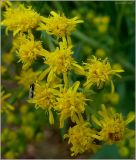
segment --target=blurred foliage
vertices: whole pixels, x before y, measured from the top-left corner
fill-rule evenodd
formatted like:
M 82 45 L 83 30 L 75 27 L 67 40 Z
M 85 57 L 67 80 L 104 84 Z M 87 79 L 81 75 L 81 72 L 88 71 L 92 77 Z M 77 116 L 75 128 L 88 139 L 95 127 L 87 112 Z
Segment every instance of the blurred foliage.
M 80 2 L 76 1 L 27 1 L 22 2 L 16 1 L 18 2 L 11 2 L 16 4 L 21 3 L 32 6 L 32 8 L 43 16 L 47 17 L 52 10 L 62 13 L 62 12 L 69 18 L 77 16 L 84 20 L 83 24 L 78 25 L 77 30 L 72 33 L 72 41 L 74 45 L 74 57 L 79 63 L 86 62 L 87 58 L 93 55 L 103 58 L 104 57 L 109 57 L 110 61 L 121 65 L 125 71 L 122 75 L 122 78 L 117 81 L 115 79 L 115 89 L 117 93 L 114 95 L 109 95 L 109 88 L 104 88 L 101 90 L 96 89 L 97 94 L 93 93 L 88 93 L 88 95 L 92 97 L 93 101 L 89 102 L 89 106 L 86 110 L 89 120 L 89 115 L 95 113 L 98 109 L 101 103 L 105 103 L 111 106 L 115 106 L 117 111 L 122 112 L 124 116 L 131 111 L 135 111 L 135 104 L 134 100 L 135 92 L 134 93 L 135 80 L 134 76 L 135 68 L 135 16 L 135 8 L 134 1 L 124 2 L 126 1 L 106 2 L 94 2 L 84 1 Z M 8 37 L 5 33 L 4 27 L 1 27 L 2 45 L 1 43 L 2 59 L 1 73 L 2 75 L 2 87 L 6 92 L 11 94 L 7 101 L 11 105 L 15 107 L 14 111 L 10 110 L 6 113 L 2 113 L 2 156 L 5 158 L 9 158 L 21 157 L 26 152 L 27 144 L 32 142 L 37 143 L 37 139 L 42 139 L 44 131 L 49 124 L 46 114 L 41 109 L 35 110 L 34 106 L 27 103 L 29 88 L 26 90 L 25 86 L 19 84 L 15 77 L 20 75 L 21 65 L 18 61 L 18 58 L 15 53 L 11 53 L 12 41 L 13 35 L 10 31 Z M 91 158 L 123 158 L 114 144 L 109 146 L 103 146 L 101 150 L 94 155 L 90 155 Z M 57 43 L 54 38 L 53 38 L 45 32 L 34 31 L 35 39 L 41 39 L 43 43 L 43 47 L 52 51 Z M 42 58 L 40 59 L 33 64 L 33 70 L 43 69 L 47 66 L 41 65 Z M 81 82 L 85 79 L 81 76 L 76 76 L 73 72 L 70 75 L 72 81 L 80 80 Z M 64 128 L 59 130 L 62 138 L 68 127 L 68 122 L 66 122 Z M 54 111 L 55 120 L 55 124 L 57 128 L 58 118 Z M 133 156 L 133 152 L 125 155 L 125 158 L 129 158 Z M 125 144 L 125 148 L 130 148 L 134 145 Z M 129 128 L 134 129 L 134 123 L 130 123 Z M 2 14 L 5 10 L 3 6 Z M 123 152 L 127 152 L 124 148 Z

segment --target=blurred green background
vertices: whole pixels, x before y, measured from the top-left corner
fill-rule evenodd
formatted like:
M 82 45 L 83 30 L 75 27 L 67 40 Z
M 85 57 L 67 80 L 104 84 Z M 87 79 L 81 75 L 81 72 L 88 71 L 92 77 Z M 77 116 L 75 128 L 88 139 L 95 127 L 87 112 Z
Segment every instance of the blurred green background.
M 47 17 L 52 10 L 57 12 L 64 13 L 66 17 L 71 18 L 77 16 L 85 22 L 78 25 L 76 31 L 73 32 L 71 36 L 74 48 L 74 57 L 79 63 L 86 62 L 87 58 L 93 55 L 103 58 L 108 57 L 112 65 L 113 64 L 120 64 L 125 71 L 122 75 L 122 78 L 114 80 L 116 92 L 118 93 L 119 99 L 112 102 L 110 100 L 106 103 L 115 107 L 118 112 L 122 112 L 124 116 L 131 111 L 135 111 L 135 90 L 134 92 L 135 84 L 135 6 L 134 1 L 103 2 L 101 1 L 97 2 L 87 1 L 61 1 L 26 1 L 22 2 L 11 2 L 16 4 L 22 3 L 26 6 L 30 5 L 36 11 L 41 15 Z M 15 54 L 11 60 L 3 57 L 10 52 L 12 45 L 12 32 L 5 36 L 5 28 L 1 27 L 2 47 L 2 66 L 8 69 L 2 74 L 2 86 L 5 91 L 11 93 L 11 97 L 7 101 L 14 106 L 15 110 L 7 114 L 2 114 L 2 132 L 4 136 L 2 136 L 2 156 L 7 157 L 12 156 L 22 158 L 70 158 L 69 146 L 67 144 L 62 138 L 67 129 L 67 126 L 63 129 L 58 129 L 58 120 L 56 115 L 56 123 L 54 127 L 50 126 L 48 122 L 48 118 L 42 110 L 36 110 L 33 105 L 27 104 L 28 90 L 24 90 L 24 87 L 17 84 L 15 76 L 20 74 L 21 68 L 21 64 L 17 63 L 18 59 Z M 105 145 L 95 154 L 85 154 L 74 158 L 104 158 L 102 159 L 111 158 L 122 158 L 116 145 L 111 145 L 109 146 Z M 94 100 L 87 109 L 88 116 L 96 112 L 104 100 L 103 95 L 111 90 L 108 87 L 102 90 L 97 90 L 97 95 L 92 95 Z M 37 39 L 42 41 L 45 49 L 52 50 L 55 48 L 55 39 L 43 31 L 35 31 L 34 34 Z M 85 80 L 82 76 L 78 76 L 71 72 L 71 81 L 80 80 L 81 82 Z M 33 64 L 33 69 L 44 67 L 41 58 Z M 134 151 L 129 152 L 125 158 L 132 158 L 134 154 Z M 134 122 L 129 125 L 129 128 L 134 129 Z M 2 15 L 4 11 L 4 8 L 2 8 Z

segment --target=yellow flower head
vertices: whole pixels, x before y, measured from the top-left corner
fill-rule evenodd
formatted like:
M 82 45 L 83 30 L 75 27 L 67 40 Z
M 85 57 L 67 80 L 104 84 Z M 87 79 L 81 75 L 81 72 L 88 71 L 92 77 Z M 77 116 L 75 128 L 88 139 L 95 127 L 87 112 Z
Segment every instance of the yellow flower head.
M 21 76 L 16 76 L 17 81 L 18 79 L 18 84 L 23 85 L 27 91 L 29 89 L 30 85 L 37 81 L 38 77 L 38 75 L 41 73 L 37 71 L 33 71 L 32 69 L 30 69 L 26 71 L 23 70 L 20 75 Z
M 18 38 L 16 38 L 18 39 L 14 41 L 14 47 L 15 47 L 17 51 L 17 55 L 18 55 L 20 59 L 19 62 L 20 60 L 23 64 L 23 69 L 27 69 L 37 57 L 42 55 L 44 53 L 44 49 L 42 47 L 41 41 L 35 41 L 34 39 L 34 35 L 33 37 L 32 33 L 27 34 L 29 35 L 20 34 Z
M 41 30 L 45 30 L 50 34 L 52 34 L 58 37 L 62 37 L 70 35 L 73 30 L 75 30 L 76 24 L 79 23 L 83 23 L 83 21 L 78 19 L 78 17 L 76 17 L 69 19 L 64 16 L 64 15 L 63 13 L 61 17 L 61 15 L 56 13 L 53 11 L 50 12 L 51 16 L 47 18 L 42 17 L 44 18 L 42 18 L 43 23 L 41 24 L 39 29 Z
M 33 98 L 28 101 L 30 103 L 34 103 L 36 108 L 40 108 L 39 107 L 47 111 L 49 111 L 49 120 L 52 125 L 54 122 L 53 115 L 51 109 L 54 108 L 54 107 L 56 103 L 56 95 L 58 95 L 58 90 L 53 87 L 54 86 L 50 87 L 48 83 L 35 83 L 34 91 L 34 95 Z
M 101 117 L 101 118 L 99 121 L 93 114 L 92 119 L 99 127 L 100 125 L 101 131 L 98 133 L 99 137 L 97 136 L 98 139 L 106 142 L 111 144 L 112 143 L 117 142 L 123 139 L 127 130 L 126 125 L 127 127 L 127 124 L 134 120 L 135 115 L 130 113 L 129 115 L 128 113 L 128 117 L 125 121 L 123 118 L 122 114 L 116 113 L 112 108 L 108 109 L 103 105 L 102 106 L 102 110 L 98 112 Z
M 64 120 L 69 117 L 71 117 L 71 120 L 74 122 L 78 123 L 78 122 L 83 120 L 82 117 L 82 113 L 83 113 L 85 109 L 86 101 L 85 95 L 81 92 L 77 92 L 78 87 L 79 89 L 80 82 L 78 81 L 74 83 L 70 88 L 66 89 L 64 88 L 62 92 L 61 91 L 59 95 L 58 95 L 56 108 L 60 113 L 60 128 L 63 128 L 64 124 Z
M 32 11 L 31 7 L 25 8 L 24 5 L 20 5 L 16 7 L 16 8 L 12 6 L 12 7 L 7 8 L 5 12 L 4 13 L 4 19 L 1 24 L 7 27 L 7 32 L 8 30 L 13 31 L 14 36 L 15 35 L 20 32 L 26 32 L 30 29 L 32 29 L 36 27 L 37 27 L 37 26 L 40 21 L 40 15 L 33 10 Z
M 78 124 L 71 128 L 69 128 L 68 132 L 69 133 L 64 135 L 64 138 L 69 138 L 68 143 L 71 143 L 72 145 L 71 150 L 72 154 L 70 155 L 75 156 L 78 154 L 81 154 L 87 151 L 92 152 L 92 151 L 95 152 L 99 146 L 94 143 L 94 138 L 91 136 L 96 134 L 96 131 L 92 130 L 89 126 L 90 124 L 88 122 L 84 122 L 79 124 Z
M 53 77 L 48 79 L 52 79 L 54 77 L 54 73 L 58 75 L 60 74 L 64 74 L 65 76 L 65 72 L 66 73 L 72 69 L 78 74 L 84 74 L 84 68 L 77 64 L 77 63 L 72 56 L 73 52 L 72 51 L 72 45 L 70 45 L 68 46 L 65 38 L 64 37 L 62 42 L 59 42 L 59 48 L 55 48 L 57 49 L 53 52 L 49 53 L 50 52 L 45 53 L 45 64 L 49 65 L 49 77 Z
M 46 54 L 45 59 L 46 57 L 45 64 L 48 64 L 50 68 L 50 70 L 51 70 L 56 73 L 58 74 L 68 72 L 70 70 L 71 70 L 72 63 L 76 63 L 75 62 L 71 55 L 73 54 L 72 49 L 71 51 L 72 47 L 73 46 L 68 46 L 67 48 L 67 44 L 63 42 L 60 42 L 59 44 L 59 48 L 57 48 L 54 52 Z
M 119 72 L 124 72 L 124 70 L 122 69 L 112 69 L 112 68 L 107 58 L 106 58 L 103 60 L 102 61 L 99 57 L 99 59 L 94 56 L 92 58 L 88 60 L 88 62 L 85 67 L 87 80 L 85 84 L 83 85 L 87 88 L 89 88 L 93 85 L 96 84 L 98 88 L 102 87 L 102 86 L 105 82 L 109 82 L 112 81 L 112 76 L 115 75 L 120 77 Z

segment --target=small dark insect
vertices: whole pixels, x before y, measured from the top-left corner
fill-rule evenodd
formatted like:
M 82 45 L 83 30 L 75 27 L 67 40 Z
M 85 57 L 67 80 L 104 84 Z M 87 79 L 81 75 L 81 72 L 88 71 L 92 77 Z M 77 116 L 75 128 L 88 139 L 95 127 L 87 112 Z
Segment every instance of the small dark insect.
M 29 98 L 33 98 L 34 94 L 33 91 L 34 93 L 34 87 L 35 87 L 34 83 L 30 85 L 29 94 Z

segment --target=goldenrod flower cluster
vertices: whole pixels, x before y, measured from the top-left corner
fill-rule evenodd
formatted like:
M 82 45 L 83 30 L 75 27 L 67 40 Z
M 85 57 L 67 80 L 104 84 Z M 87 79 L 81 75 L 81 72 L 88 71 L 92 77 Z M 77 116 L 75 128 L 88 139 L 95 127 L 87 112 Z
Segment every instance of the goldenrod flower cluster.
M 71 117 L 71 120 L 76 123 L 81 122 L 83 120 L 82 116 L 82 112 L 83 114 L 85 110 L 86 100 L 87 100 L 85 96 L 82 92 L 79 92 L 77 91 L 79 87 L 80 83 L 78 82 L 79 81 L 75 82 L 72 86 L 67 89 L 64 88 L 59 94 L 57 99 L 57 103 L 55 108 L 60 111 L 60 127 L 63 128 L 64 124 L 64 120 L 69 117 Z
M 96 85 L 99 89 L 100 88 L 105 84 L 103 83 L 111 82 L 112 87 L 113 87 L 112 78 L 113 75 L 119 76 L 119 77 L 121 76 L 117 73 L 124 72 L 124 70 L 122 69 L 112 69 L 112 68 L 107 58 L 106 58 L 103 60 L 99 59 L 101 58 L 96 58 L 94 55 L 92 58 L 87 61 L 89 62 L 85 64 L 85 68 L 87 80 L 84 85 L 86 88 L 90 88 L 92 85 Z
M 42 45 L 40 41 L 35 41 L 34 38 L 33 34 L 30 32 L 29 31 L 28 35 L 23 34 L 19 34 L 17 38 L 18 39 L 15 39 L 13 44 L 17 54 L 20 59 L 19 62 L 20 60 L 23 64 L 23 69 L 25 70 L 29 68 L 32 63 L 38 56 L 42 56 L 43 52 L 44 54 L 44 48 L 43 50 Z
M 127 130 L 126 126 L 132 121 L 134 120 L 134 113 L 129 114 L 126 120 L 125 121 L 122 115 L 123 114 L 116 113 L 114 109 L 112 108 L 106 109 L 106 108 L 103 104 L 102 106 L 102 110 L 101 110 L 97 113 L 99 114 L 101 118 L 99 119 L 96 118 L 96 116 L 92 115 L 92 119 L 101 129 L 101 130 L 96 137 L 98 139 L 102 141 L 104 141 L 111 144 L 112 143 L 122 140 L 125 135 L 125 133 Z
M 20 32 L 26 32 L 30 29 L 36 28 L 37 27 L 39 22 L 40 22 L 40 15 L 33 10 L 32 11 L 31 7 L 26 8 L 24 5 L 20 5 L 16 7 L 12 6 L 12 3 L 10 3 L 11 5 L 10 7 L 6 7 L 6 10 L 4 14 L 4 19 L 1 23 L 2 25 L 7 26 L 7 30 L 6 28 L 7 32 L 8 30 L 13 31 L 14 36 L 15 35 Z
M 71 32 L 75 30 L 77 22 L 78 23 L 83 23 L 83 21 L 78 19 L 78 17 L 75 17 L 70 19 L 66 18 L 64 14 L 61 15 L 56 13 L 57 12 L 51 11 L 50 14 L 51 15 L 47 18 L 43 17 L 42 19 L 43 23 L 41 23 L 39 29 L 41 30 L 45 30 L 50 34 L 54 35 L 60 38 L 61 37 L 69 36 L 71 33 Z
M 73 156 L 87 151 L 94 152 L 104 143 L 112 144 L 120 141 L 124 138 L 127 131 L 127 126 L 134 118 L 134 114 L 129 114 L 128 118 L 125 121 L 121 113 L 116 113 L 113 109 L 106 108 L 103 104 L 101 111 L 98 111 L 99 118 L 93 115 L 91 120 L 100 128 L 98 132 L 95 125 L 93 128 L 86 119 L 86 107 L 90 98 L 88 100 L 85 90 L 92 90 L 94 86 L 100 89 L 106 84 L 111 83 L 112 90 L 111 94 L 114 95 L 116 100 L 112 102 L 114 103 L 118 102 L 118 98 L 115 94 L 115 90 L 113 80 L 114 75 L 120 77 L 119 73 L 124 72 L 123 68 L 116 67 L 112 67 L 108 59 L 108 58 L 103 59 L 93 56 L 87 60 L 87 62 L 81 65 L 77 63 L 73 56 L 74 54 L 72 41 L 70 36 L 71 32 L 75 30 L 77 24 L 84 22 L 76 17 L 70 19 L 66 18 L 64 14 L 59 14 L 53 11 L 52 10 L 49 17 L 44 17 L 33 11 L 31 7 L 26 8 L 22 5 L 17 7 L 11 6 L 7 8 L 4 14 L 4 20 L 2 21 L 2 25 L 6 26 L 8 31 L 9 30 L 13 31 L 14 36 L 13 47 L 16 51 L 20 61 L 23 63 L 22 72 L 18 79 L 20 84 L 24 85 L 27 89 L 29 85 L 33 84 L 33 96 L 27 102 L 35 104 L 35 108 L 39 108 L 48 113 L 50 125 L 55 123 L 54 116 L 54 110 L 59 118 L 60 128 L 63 128 L 66 120 L 70 120 L 75 126 L 69 128 L 68 132 L 64 137 L 69 139 L 68 143 L 72 144 L 71 150 Z M 36 41 L 31 29 L 44 30 L 51 35 L 57 36 L 58 45 L 52 52 L 43 48 L 41 41 Z M 44 60 L 43 65 L 47 66 L 41 71 L 32 71 L 31 66 L 34 61 L 36 61 L 37 57 L 40 57 Z M 82 86 L 78 80 L 74 82 L 70 79 L 70 74 L 72 71 L 85 77 L 85 81 Z M 108 23 L 109 19 L 106 17 L 102 19 L 100 18 L 95 19 L 94 23 L 97 25 L 103 23 Z M 30 131 L 29 128 L 21 128 L 26 133 Z M 105 31 L 104 29 L 98 30 Z
M 90 124 L 87 122 L 83 122 L 81 123 L 80 123 L 69 129 L 68 134 L 65 134 L 64 138 L 69 138 L 68 143 L 71 143 L 72 144 L 71 151 L 74 153 L 70 154 L 73 156 L 79 154 L 84 153 L 84 151 L 88 151 L 93 152 L 91 151 L 95 152 L 100 146 L 96 144 L 95 143 L 95 138 L 92 137 L 93 134 L 97 134 L 97 131 L 93 130 L 90 128 Z

